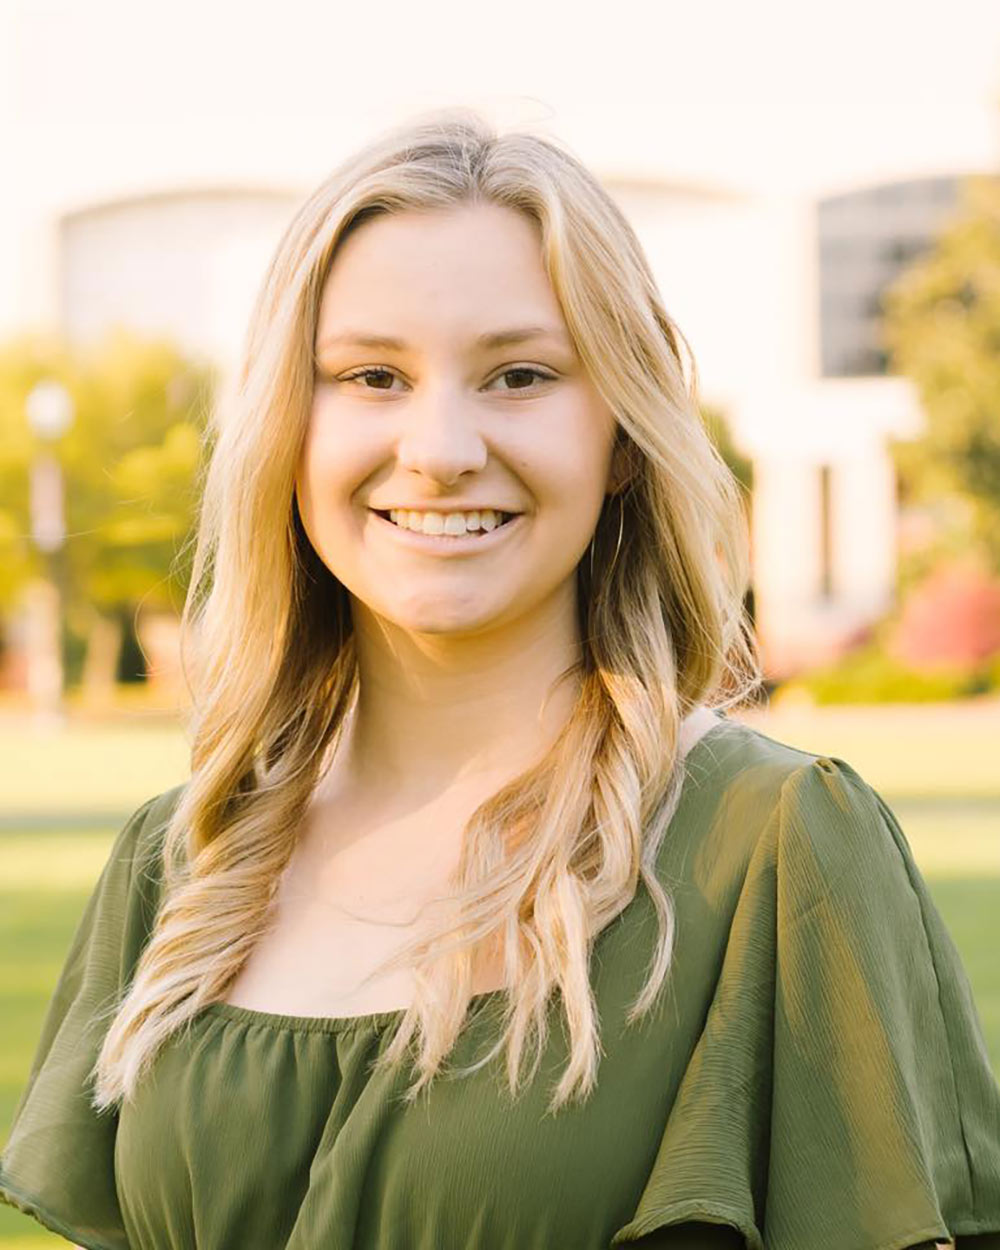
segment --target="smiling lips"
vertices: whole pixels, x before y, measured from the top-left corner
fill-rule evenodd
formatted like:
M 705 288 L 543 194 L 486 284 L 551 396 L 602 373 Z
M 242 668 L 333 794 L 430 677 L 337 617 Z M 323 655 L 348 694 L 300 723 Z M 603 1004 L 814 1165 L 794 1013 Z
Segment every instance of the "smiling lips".
M 414 529 L 372 509 L 374 522 L 377 528 L 385 527 L 386 536 L 393 545 L 439 557 L 471 555 L 475 553 L 492 551 L 509 542 L 509 535 L 518 533 L 525 520 L 524 513 L 493 515 L 508 518 L 496 522 L 492 528 L 465 529 L 462 514 L 449 514 L 464 526 L 461 532 L 432 531 L 422 528 Z M 408 519 L 409 513 L 404 509 L 400 516 Z M 426 514 L 415 514 L 418 518 Z
M 507 523 L 519 514 L 490 508 L 486 509 L 450 512 L 424 511 L 394 508 L 387 510 L 374 510 L 382 517 L 388 520 L 399 528 L 422 534 L 437 536 L 463 536 L 470 533 L 478 534 L 487 533 Z

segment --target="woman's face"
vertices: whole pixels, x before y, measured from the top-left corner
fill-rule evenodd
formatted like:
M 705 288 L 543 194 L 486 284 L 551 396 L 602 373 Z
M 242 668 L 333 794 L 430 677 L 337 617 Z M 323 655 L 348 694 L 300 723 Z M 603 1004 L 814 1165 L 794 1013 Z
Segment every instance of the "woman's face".
M 296 477 L 296 495 L 305 530 L 326 567 L 350 592 L 356 624 L 359 606 L 411 633 L 454 635 L 482 633 L 515 620 L 560 594 L 575 609 L 575 569 L 593 534 L 608 483 L 616 421 L 580 365 L 542 263 L 538 227 L 523 214 L 494 204 L 475 204 L 444 211 L 385 214 L 362 223 L 340 244 L 324 287 L 315 342 L 318 365 L 312 409 Z M 511 522 L 458 535 L 460 517 L 489 510 L 516 514 Z

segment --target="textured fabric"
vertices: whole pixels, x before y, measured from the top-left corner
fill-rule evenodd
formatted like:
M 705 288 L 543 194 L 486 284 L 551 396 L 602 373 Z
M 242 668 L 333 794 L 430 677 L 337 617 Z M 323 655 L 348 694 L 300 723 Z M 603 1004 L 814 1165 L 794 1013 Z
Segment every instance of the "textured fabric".
M 596 1089 L 588 1101 L 547 1115 L 547 1100 L 564 1067 L 569 1045 L 555 996 L 548 1045 L 535 1080 L 512 1104 L 505 1088 L 502 1054 L 470 1078 L 436 1080 L 428 1096 L 406 1108 L 407 1069 L 377 1077 L 368 1070 L 402 1011 L 332 1019 L 297 1018 L 214 1003 L 163 1048 L 133 1104 L 102 1118 L 90 1111 L 85 1078 L 102 1034 L 95 1015 L 128 980 L 155 917 L 159 884 L 157 846 L 179 786 L 141 806 L 121 830 L 73 939 L 0 1163 L 0 1196 L 89 1250 L 570 1250 L 630 1245 L 765 1250 L 896 1250 L 955 1237 L 957 1247 L 1000 1248 L 1000 1094 L 964 969 L 891 810 L 847 762 L 787 746 L 748 726 L 724 718 L 689 751 L 684 792 L 660 852 L 657 869 L 676 907 L 677 937 L 671 974 L 653 1013 L 627 1028 L 624 1015 L 645 981 L 656 935 L 655 910 L 644 887 L 596 940 L 591 972 L 603 1045 Z M 494 1037 L 501 994 L 480 994 L 452 1061 L 470 1063 Z

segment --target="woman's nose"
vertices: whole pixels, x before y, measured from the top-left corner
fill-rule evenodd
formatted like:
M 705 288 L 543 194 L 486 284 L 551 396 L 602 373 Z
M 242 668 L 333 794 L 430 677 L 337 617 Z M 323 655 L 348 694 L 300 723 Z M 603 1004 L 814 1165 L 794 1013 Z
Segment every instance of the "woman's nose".
M 407 404 L 398 439 L 397 456 L 401 466 L 446 481 L 452 480 L 464 472 L 480 470 L 486 465 L 488 450 L 469 399 L 456 391 L 438 388 Z

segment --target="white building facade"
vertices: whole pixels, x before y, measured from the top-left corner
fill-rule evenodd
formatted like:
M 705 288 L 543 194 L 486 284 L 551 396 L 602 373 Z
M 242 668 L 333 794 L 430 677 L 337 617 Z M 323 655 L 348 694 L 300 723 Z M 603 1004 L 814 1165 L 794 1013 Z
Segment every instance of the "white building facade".
M 825 659 L 892 607 L 897 551 L 896 487 L 885 439 L 917 433 L 922 418 L 910 384 L 885 374 L 874 307 L 879 289 L 943 226 L 956 198 L 954 178 L 944 176 L 851 191 L 828 199 L 757 193 L 659 178 L 603 178 L 644 243 L 667 307 L 696 353 L 703 400 L 724 409 L 737 444 L 753 460 L 755 480 L 752 527 L 755 613 L 767 671 L 778 678 Z M 255 171 L 252 177 L 220 183 L 175 179 L 122 190 L 119 170 L 100 187 L 92 175 L 86 195 L 50 187 L 46 198 L 12 225 L 21 283 L 5 308 L 6 331 L 55 327 L 83 344 L 119 324 L 144 333 L 171 336 L 188 351 L 231 370 L 238 357 L 255 291 L 280 233 L 311 184 Z

